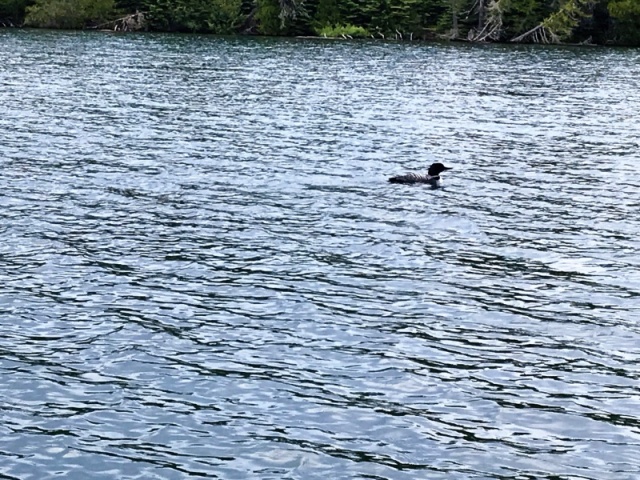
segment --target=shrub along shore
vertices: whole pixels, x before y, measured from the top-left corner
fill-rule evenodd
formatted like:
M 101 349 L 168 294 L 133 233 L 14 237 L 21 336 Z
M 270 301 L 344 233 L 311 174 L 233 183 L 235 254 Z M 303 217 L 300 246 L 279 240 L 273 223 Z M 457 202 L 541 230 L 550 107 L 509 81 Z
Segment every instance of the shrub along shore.
M 336 38 L 392 38 L 400 40 L 445 39 L 478 42 L 569 43 L 621 45 L 640 45 L 640 0 L 0 0 L 0 26 L 76 29 L 94 28 L 124 31 L 147 30 L 152 31 L 293 36 L 316 36 Z

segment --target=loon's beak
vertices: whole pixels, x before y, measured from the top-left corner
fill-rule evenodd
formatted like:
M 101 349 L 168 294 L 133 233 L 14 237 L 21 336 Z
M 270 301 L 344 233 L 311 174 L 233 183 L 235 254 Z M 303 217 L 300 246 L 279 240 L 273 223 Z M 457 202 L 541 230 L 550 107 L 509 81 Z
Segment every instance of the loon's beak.
M 450 170 L 453 168 L 451 167 L 444 167 L 444 170 Z

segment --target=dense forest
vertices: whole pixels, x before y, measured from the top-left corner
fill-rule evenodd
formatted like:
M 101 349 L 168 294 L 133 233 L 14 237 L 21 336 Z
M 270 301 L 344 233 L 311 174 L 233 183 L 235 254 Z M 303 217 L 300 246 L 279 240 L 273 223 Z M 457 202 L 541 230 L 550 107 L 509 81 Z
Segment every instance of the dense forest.
M 481 42 L 488 41 L 501 42 L 558 43 L 567 42 L 595 44 L 640 45 L 640 0 L 0 0 L 0 26 L 22 26 L 71 29 L 86 28 L 196 32 L 224 34 L 293 35 L 312 35 L 347 38 L 367 37 L 403 40 L 444 39 Z

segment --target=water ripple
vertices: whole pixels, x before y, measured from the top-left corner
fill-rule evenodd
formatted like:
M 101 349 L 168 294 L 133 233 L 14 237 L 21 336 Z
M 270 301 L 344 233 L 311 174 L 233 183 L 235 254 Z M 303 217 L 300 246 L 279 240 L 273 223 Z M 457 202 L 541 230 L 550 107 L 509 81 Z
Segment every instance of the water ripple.
M 639 230 L 638 51 L 621 49 L 316 41 L 0 30 L 1 165 L 0 224 L 0 378 L 3 382 L 0 478 L 140 478 L 149 479 L 206 478 L 495 479 L 637 479 L 640 438 L 640 319 Z M 388 175 L 425 168 L 433 160 L 454 166 L 440 190 L 387 185 Z

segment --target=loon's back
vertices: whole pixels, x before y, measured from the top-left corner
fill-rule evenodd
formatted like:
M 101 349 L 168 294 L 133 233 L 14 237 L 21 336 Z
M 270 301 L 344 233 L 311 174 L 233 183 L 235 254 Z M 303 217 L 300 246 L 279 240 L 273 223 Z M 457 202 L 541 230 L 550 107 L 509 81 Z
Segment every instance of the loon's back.
M 422 183 L 427 184 L 436 185 L 439 179 L 439 176 L 422 175 L 414 173 L 408 173 L 408 174 L 396 176 L 389 178 L 389 183 L 406 184 L 411 184 Z
M 415 184 L 417 183 L 428 184 L 434 187 L 437 187 L 441 185 L 440 180 L 440 174 L 441 172 L 452 169 L 450 167 L 446 167 L 441 163 L 434 163 L 429 167 L 427 175 L 422 175 L 414 173 L 410 173 L 389 178 L 389 183 L 406 184 Z

